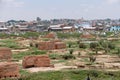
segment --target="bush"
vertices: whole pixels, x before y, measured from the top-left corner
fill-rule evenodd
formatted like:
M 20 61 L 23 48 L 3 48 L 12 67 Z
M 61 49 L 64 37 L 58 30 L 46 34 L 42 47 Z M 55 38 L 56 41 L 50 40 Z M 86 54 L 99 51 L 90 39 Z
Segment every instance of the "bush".
M 61 56 L 57 54 L 51 54 L 48 56 L 52 59 L 56 59 L 61 58 Z
M 107 42 L 101 41 L 99 42 L 102 47 L 104 48 L 115 49 L 115 44 L 111 43 L 113 42 Z
M 85 49 L 87 47 L 84 43 L 80 43 L 79 46 L 79 48 L 81 48 Z
M 72 44 L 68 44 L 68 47 L 71 48 Z
M 78 44 L 75 42 L 73 42 L 69 41 L 68 43 L 67 41 L 68 47 L 68 48 L 72 48 Z
M 94 47 L 94 49 L 98 47 L 98 43 L 90 43 L 90 48 L 93 49 Z
M 111 49 L 115 49 L 115 44 L 109 42 L 108 44 L 108 48 Z
M 38 44 L 36 42 L 35 47 L 38 48 Z
M 80 54 L 82 53 L 78 52 L 78 57 L 82 55 Z
M 66 60 L 71 59 L 76 59 L 74 58 L 76 57 L 71 54 L 67 53 L 67 54 L 62 55 L 62 58 Z
M 73 54 L 73 51 L 75 50 L 71 49 L 69 51 L 70 54 Z
M 118 47 L 116 54 L 120 57 L 120 49 Z
M 33 43 L 28 44 L 31 46 L 29 47 L 33 47 L 34 46 Z
M 97 71 L 93 70 L 92 70 L 89 72 L 90 76 L 97 77 L 99 76 L 99 73 Z
M 92 63 L 96 61 L 96 57 L 92 56 L 89 57 L 90 62 L 92 62 Z

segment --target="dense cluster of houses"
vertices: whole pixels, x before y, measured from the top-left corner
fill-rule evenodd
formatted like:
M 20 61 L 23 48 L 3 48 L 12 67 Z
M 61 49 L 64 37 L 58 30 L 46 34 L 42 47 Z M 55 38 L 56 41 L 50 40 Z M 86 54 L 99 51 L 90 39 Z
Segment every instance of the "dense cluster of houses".
M 70 32 L 79 31 L 77 32 L 86 30 L 97 31 L 103 30 L 106 31 L 120 31 L 120 20 L 87 20 L 89 21 L 85 20 L 75 20 L 69 19 L 71 20 L 67 19 L 55 19 L 50 21 L 44 20 L 45 21 L 38 20 L 29 22 L 25 21 L 13 22 L 15 21 L 4 22 L 0 22 L 0 32 L 9 33 L 24 33 L 30 31 L 36 32 L 51 31 L 57 31 Z

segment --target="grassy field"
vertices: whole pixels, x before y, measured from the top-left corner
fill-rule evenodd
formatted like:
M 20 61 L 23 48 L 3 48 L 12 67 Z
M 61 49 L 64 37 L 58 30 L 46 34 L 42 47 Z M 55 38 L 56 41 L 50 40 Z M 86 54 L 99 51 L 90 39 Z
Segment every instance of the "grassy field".
M 105 39 L 103 39 L 104 37 L 100 40 L 97 41 L 97 43 L 84 43 L 85 41 L 81 39 L 80 38 L 81 33 L 58 33 L 60 32 L 56 33 L 58 38 L 63 40 L 63 42 L 65 42 L 67 46 L 66 49 L 61 52 L 63 50 L 57 51 L 45 51 L 39 50 L 33 46 L 25 47 L 26 48 L 29 50 L 22 52 L 13 53 L 12 58 L 18 60 L 22 60 L 23 58 L 24 57 L 30 55 L 47 55 L 50 57 L 51 61 L 52 64 L 65 63 L 64 65 L 67 66 L 69 66 L 70 65 L 74 66 L 75 65 L 70 62 L 70 60 L 79 62 L 79 61 L 87 63 L 91 63 L 90 62 L 88 57 L 84 58 L 81 58 L 82 55 L 85 54 L 85 56 L 90 56 L 97 55 L 97 52 L 103 51 L 105 51 L 101 54 L 106 55 L 104 54 L 108 55 L 113 56 L 111 55 L 116 55 L 120 56 L 120 40 L 117 40 L 109 41 Z M 30 73 L 23 69 L 22 68 L 21 64 L 19 65 L 21 69 L 20 72 L 21 76 L 20 79 L 13 79 L 16 80 L 87 80 L 87 76 L 89 73 L 91 80 L 120 80 L 120 71 L 118 72 L 107 72 L 101 71 L 89 70 L 85 69 L 87 70 L 70 70 L 52 71 L 40 72 L 34 73 Z M 39 35 L 43 36 L 47 33 L 37 33 L 31 32 L 33 33 L 20 34 L 19 36 L 13 35 L 4 35 L 3 39 L 0 40 L 0 47 L 8 47 L 14 50 L 17 49 L 21 49 L 22 47 L 23 46 L 17 43 L 19 42 L 16 42 L 17 38 L 17 37 L 21 37 L 25 39 L 28 39 L 32 37 L 34 39 L 38 38 Z M 42 40 L 44 41 L 48 41 L 50 39 L 43 38 Z M 107 33 L 108 36 L 112 34 L 111 33 Z M 8 37 L 11 36 L 11 38 L 12 39 L 5 38 Z M 11 79 L 5 79 L 8 80 L 13 80 Z M 16 37 L 15 39 L 13 38 L 12 37 Z M 68 65 L 68 61 L 70 64 Z M 90 41 L 92 40 L 87 40 Z M 93 41 L 95 41 L 94 39 Z M 95 64 L 94 62 L 93 64 Z
M 42 72 L 34 73 L 30 73 L 23 71 L 21 71 L 21 74 L 23 74 L 22 77 L 18 80 L 87 80 L 87 77 L 88 73 L 91 79 L 92 80 L 120 80 L 120 72 L 104 72 L 92 70 L 89 71 L 85 70 L 63 70 L 61 71 L 54 71 Z M 24 74 L 28 74 L 26 76 Z M 11 79 L 7 79 L 5 80 L 9 80 Z

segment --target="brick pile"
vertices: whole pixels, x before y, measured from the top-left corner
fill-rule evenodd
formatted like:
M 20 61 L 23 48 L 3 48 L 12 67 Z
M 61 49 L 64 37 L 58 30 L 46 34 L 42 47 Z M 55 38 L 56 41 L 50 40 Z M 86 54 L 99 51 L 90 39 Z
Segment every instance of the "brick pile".
M 63 41 L 59 39 L 55 39 L 55 40 L 52 41 L 54 42 L 61 42 Z
M 0 60 L 10 60 L 12 57 L 12 53 L 10 48 L 5 48 L 1 47 L 0 50 Z
M 50 33 L 43 37 L 46 38 L 55 38 L 57 36 L 52 32 Z
M 43 41 L 45 42 L 40 42 L 38 45 L 38 49 L 43 50 L 54 50 L 55 49 L 54 42 L 52 41 Z
M 43 50 L 51 50 L 58 49 L 62 49 L 66 48 L 66 44 L 60 40 L 52 40 L 54 41 L 49 41 L 39 42 L 38 47 L 38 49 Z
M 17 64 L 16 63 L 6 62 L 1 62 L 0 65 L 0 78 L 14 77 L 19 77 L 20 76 L 19 72 L 19 68 Z
M 39 56 L 28 56 L 24 57 L 23 62 L 22 61 L 23 68 L 37 67 L 51 67 L 50 62 L 50 58 L 48 56 L 44 55 L 39 55 L 41 56 L 37 55 Z
M 62 42 L 56 42 L 55 45 L 55 49 L 62 49 L 66 48 L 66 44 Z

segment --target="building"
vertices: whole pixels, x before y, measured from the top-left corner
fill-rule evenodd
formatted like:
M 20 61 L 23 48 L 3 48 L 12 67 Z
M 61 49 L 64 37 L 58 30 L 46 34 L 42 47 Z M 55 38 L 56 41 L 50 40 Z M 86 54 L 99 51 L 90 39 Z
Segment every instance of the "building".
M 75 26 L 71 26 L 62 24 L 57 24 L 59 25 L 50 25 L 52 26 L 48 27 L 48 31 L 59 31 L 68 32 L 72 32 L 76 31 L 77 28 Z
M 120 31 L 120 24 L 113 24 L 109 29 L 109 31 L 113 32 L 114 31 Z
M 0 22 L 0 32 L 7 32 L 8 30 L 8 29 L 5 24 L 5 22 Z
M 92 27 L 92 25 L 88 22 L 84 22 L 82 23 L 77 25 L 80 31 L 89 30 L 95 30 L 96 28 L 97 27 Z

